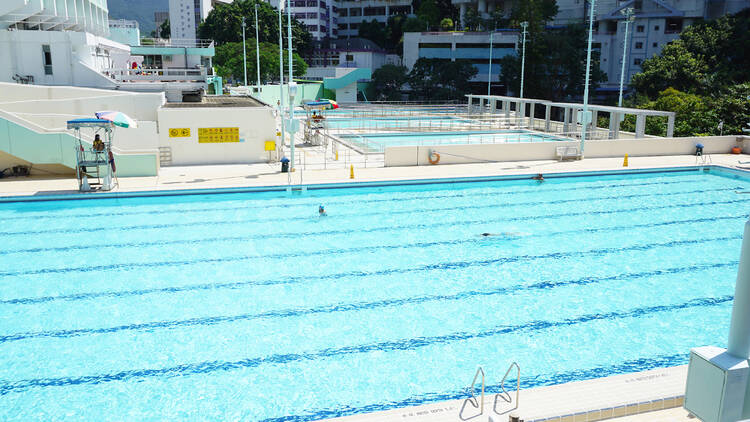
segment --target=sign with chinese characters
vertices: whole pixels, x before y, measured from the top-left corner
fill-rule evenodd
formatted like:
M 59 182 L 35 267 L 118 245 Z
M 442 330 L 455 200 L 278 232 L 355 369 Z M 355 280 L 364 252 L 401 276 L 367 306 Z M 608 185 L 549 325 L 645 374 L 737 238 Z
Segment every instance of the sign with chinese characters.
M 239 133 L 239 127 L 225 127 L 221 128 L 198 128 L 198 143 L 229 143 L 240 142 Z
M 190 137 L 191 132 L 189 128 L 170 128 L 169 131 L 169 136 L 170 138 L 181 137 Z

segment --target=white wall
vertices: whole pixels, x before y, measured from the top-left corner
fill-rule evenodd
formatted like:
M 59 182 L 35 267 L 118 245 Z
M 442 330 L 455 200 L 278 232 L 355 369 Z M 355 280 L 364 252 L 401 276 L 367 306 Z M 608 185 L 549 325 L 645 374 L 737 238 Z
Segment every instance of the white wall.
M 489 161 L 505 162 L 512 161 L 556 160 L 556 147 L 565 146 L 580 146 L 579 142 L 572 141 L 568 142 L 539 142 L 457 145 L 385 147 L 385 166 L 399 166 L 430 165 L 428 159 L 429 151 L 433 150 L 440 154 L 440 164 L 477 163 Z M 626 154 L 633 156 L 694 155 L 696 143 L 701 143 L 705 146 L 704 153 L 709 154 L 729 153 L 732 147 L 741 146 L 746 153 L 750 144 L 735 136 L 713 136 L 715 137 L 657 138 L 617 140 L 587 141 L 585 147 L 585 158 L 622 157 Z
M 68 31 L 47 31 L 15 30 L 13 31 L 0 31 L 0 82 L 13 82 L 13 75 L 34 76 L 34 84 L 52 85 L 85 86 L 107 88 L 113 88 L 115 83 L 100 73 L 101 70 L 112 67 L 111 53 L 129 53 L 129 47 L 88 33 Z M 46 75 L 43 60 L 43 45 L 49 45 L 52 62 L 52 75 Z
M 268 154 L 264 149 L 264 142 L 276 140 L 275 132 L 276 124 L 271 109 L 264 107 L 222 108 L 212 108 L 200 107 L 198 108 L 159 108 L 159 145 L 171 147 L 173 165 L 222 164 L 238 164 L 263 162 L 267 160 Z M 198 128 L 217 128 L 219 127 L 239 127 L 241 143 L 198 143 Z M 190 137 L 169 137 L 170 128 L 190 128 Z

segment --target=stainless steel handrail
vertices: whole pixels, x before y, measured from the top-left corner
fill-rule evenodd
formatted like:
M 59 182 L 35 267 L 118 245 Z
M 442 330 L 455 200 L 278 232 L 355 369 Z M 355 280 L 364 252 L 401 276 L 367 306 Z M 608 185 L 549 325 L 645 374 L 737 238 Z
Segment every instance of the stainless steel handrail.
M 497 406 L 498 398 L 501 398 L 508 403 L 512 403 L 511 397 L 508 391 L 505 389 L 504 384 L 509 374 L 515 365 L 517 372 L 517 383 L 516 394 L 515 407 L 509 410 L 517 409 L 519 404 L 520 384 L 520 366 L 516 362 L 512 362 L 501 381 L 500 387 L 502 391 L 500 393 L 496 394 L 493 406 L 493 411 L 498 414 L 503 414 L 497 411 Z M 502 413 L 506 413 L 508 410 L 507 410 Z
M 482 367 L 480 365 L 476 372 L 473 380 L 470 386 L 466 387 L 466 391 L 472 395 L 468 400 L 471 402 L 473 406 L 480 409 L 480 414 L 482 414 L 484 409 L 485 378 L 485 374 Z M 476 384 L 477 379 L 481 372 L 481 407 L 479 402 L 477 402 L 477 398 L 474 392 L 474 388 Z

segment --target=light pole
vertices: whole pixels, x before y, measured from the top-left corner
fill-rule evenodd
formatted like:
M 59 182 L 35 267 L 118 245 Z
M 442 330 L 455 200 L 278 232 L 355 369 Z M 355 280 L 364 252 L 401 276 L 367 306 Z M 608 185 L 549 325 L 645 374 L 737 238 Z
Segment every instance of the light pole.
M 247 74 L 246 55 L 246 51 L 245 32 L 246 24 L 244 16 L 242 19 L 242 25 L 243 47 L 243 56 L 244 78 L 244 83 L 245 89 L 247 86 Z
M 493 39 L 494 31 L 490 33 L 490 44 L 489 57 L 488 78 L 487 92 L 487 96 L 491 96 L 490 90 L 491 82 L 491 78 L 492 72 L 491 74 L 492 62 L 492 57 Z
M 593 32 L 593 24 L 594 16 L 595 0 L 591 0 L 591 6 L 589 28 L 589 32 L 587 52 L 585 83 L 583 102 L 582 130 L 580 145 L 580 158 L 584 159 L 584 153 L 586 133 L 588 122 L 588 105 L 589 83 L 590 76 L 591 56 Z
M 523 29 L 522 53 L 522 66 L 521 73 L 520 94 L 520 98 L 524 98 L 524 86 L 525 64 L 525 53 L 526 39 L 528 23 L 529 22 L 525 21 L 520 24 Z
M 284 115 L 284 105 L 283 84 L 284 80 L 283 69 L 283 39 L 282 12 L 284 4 L 284 1 L 279 1 L 278 13 L 279 21 L 279 73 L 280 78 L 279 81 L 280 90 L 279 103 L 279 114 L 281 125 L 281 148 L 282 154 L 285 140 Z
M 291 165 L 290 172 L 294 171 L 295 167 L 294 154 L 295 156 L 295 135 L 293 107 L 293 96 L 296 92 L 292 92 L 293 88 L 296 91 L 296 86 L 293 87 L 293 77 L 292 50 L 293 46 L 292 42 L 291 17 L 291 0 L 287 0 L 287 25 L 288 47 L 288 51 L 289 85 L 288 89 L 289 101 L 289 121 L 290 125 L 289 129 L 290 133 L 290 153 Z
M 259 37 L 258 22 L 257 3 L 255 3 L 255 21 L 256 43 L 256 58 L 257 80 L 257 92 L 260 97 L 260 72 L 259 49 Z
M 627 57 L 627 52 L 629 44 L 628 37 L 628 33 L 629 25 L 634 19 L 634 8 L 627 8 L 620 11 L 625 17 L 625 29 L 623 45 L 623 55 L 621 68 L 621 72 L 619 94 L 618 107 L 622 107 L 623 95 L 624 79 Z

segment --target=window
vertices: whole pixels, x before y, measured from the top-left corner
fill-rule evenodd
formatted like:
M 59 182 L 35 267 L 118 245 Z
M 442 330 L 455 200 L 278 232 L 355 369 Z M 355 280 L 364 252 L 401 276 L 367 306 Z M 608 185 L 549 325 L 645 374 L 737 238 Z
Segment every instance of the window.
M 348 15 L 348 11 L 349 9 L 342 8 L 341 10 L 340 8 L 339 15 L 341 17 L 347 17 Z
M 643 47 L 643 42 L 636 42 L 635 44 L 635 48 L 638 49 L 642 49 Z
M 658 31 L 660 28 L 659 24 L 658 26 L 657 24 L 654 28 L 655 31 Z
M 635 0 L 634 3 L 634 8 L 637 12 L 638 11 L 642 10 L 643 6 L 643 1 L 641 0 Z
M 682 19 L 676 18 L 670 18 L 666 19 L 665 33 L 677 33 L 681 32 L 682 28 Z
M 353 55 L 349 54 L 346 55 L 346 60 L 347 62 L 351 62 L 354 61 Z
M 48 45 L 44 45 L 42 46 L 43 52 L 43 59 L 44 71 L 45 75 L 51 75 L 53 74 L 52 69 L 52 64 L 50 46 Z
M 324 2 L 326 1 L 320 1 L 319 3 L 319 7 L 323 9 L 326 9 L 327 7 L 326 3 Z
M 307 30 L 310 32 L 316 32 L 318 28 L 317 25 L 307 25 Z
M 349 27 L 350 26 L 346 23 L 339 23 L 338 25 L 338 29 L 343 30 L 347 30 Z
M 635 58 L 634 61 L 634 65 L 641 65 L 642 61 L 642 59 L 640 58 Z
M 636 28 L 636 32 L 641 33 L 642 33 L 646 30 L 645 29 L 644 25 L 638 25 Z
M 350 23 L 349 28 L 352 30 L 356 30 L 358 29 L 360 24 L 358 23 Z
M 410 11 L 410 6 L 393 6 L 389 8 L 389 11 L 390 15 L 406 15 L 410 14 L 411 10 Z
M 364 10 L 364 16 L 374 16 L 385 15 L 385 7 L 365 7 Z
M 349 16 L 355 17 L 356 16 L 361 16 L 361 9 L 359 8 L 352 8 L 351 10 L 350 8 Z
M 617 32 L 618 22 L 616 21 L 607 21 L 607 25 L 606 32 L 608 34 L 616 34 Z
M 317 7 L 317 0 L 307 0 L 306 2 L 306 6 L 309 7 Z
M 656 42 L 655 41 L 652 45 L 652 47 L 656 48 L 658 47 L 658 43 Z
M 446 48 L 450 49 L 452 47 L 450 43 L 419 43 L 418 47 L 421 48 Z

